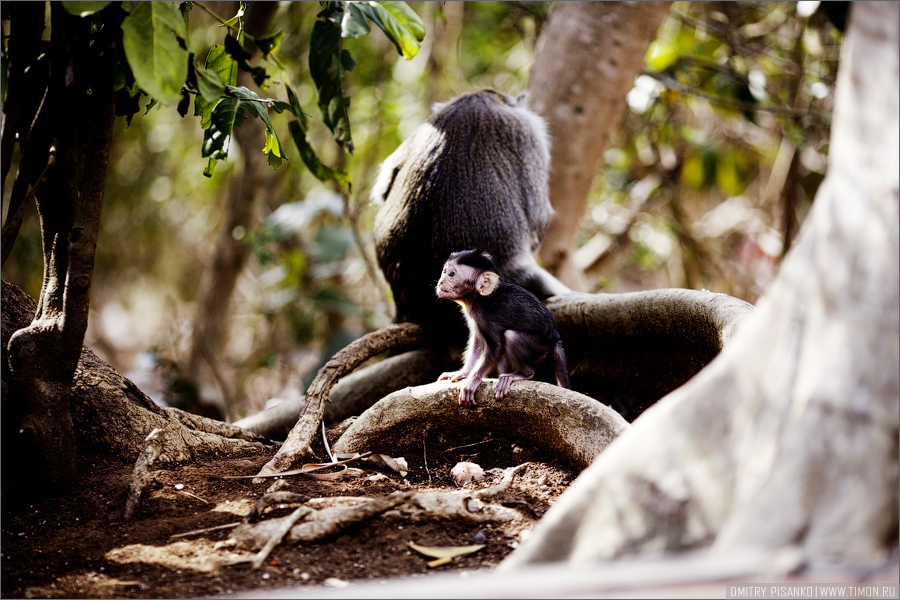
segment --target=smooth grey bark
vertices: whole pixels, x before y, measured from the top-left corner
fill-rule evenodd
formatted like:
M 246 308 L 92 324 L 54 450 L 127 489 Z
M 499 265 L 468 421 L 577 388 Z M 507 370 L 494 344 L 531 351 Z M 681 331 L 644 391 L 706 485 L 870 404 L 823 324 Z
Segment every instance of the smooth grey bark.
M 580 564 L 626 555 L 666 553 L 707 546 L 720 553 L 752 548 L 771 551 L 791 547 L 801 548 L 807 559 L 849 562 L 880 560 L 896 552 L 898 536 L 898 433 L 900 429 L 900 223 L 898 170 L 900 139 L 898 52 L 898 3 L 856 2 L 853 9 L 838 76 L 828 173 L 796 244 L 750 318 L 721 355 L 691 381 L 654 405 L 594 462 L 547 513 L 530 538 L 503 562 L 501 569 L 521 568 L 532 563 L 558 561 Z
M 682 289 L 660 289 L 647 291 L 615 294 L 575 294 L 550 298 L 547 304 L 563 338 L 571 382 L 574 389 L 616 409 L 630 422 L 662 397 L 684 384 L 718 355 L 755 309 L 748 303 L 725 294 Z
M 619 414 L 586 396 L 543 382 L 523 381 L 514 383 L 505 397 L 499 401 L 493 397 L 496 380 L 488 380 L 481 383 L 476 393 L 476 407 L 467 408 L 459 407 L 457 385 L 446 381 L 400 390 L 383 399 L 359 416 L 334 444 L 333 452 L 342 453 L 369 451 L 404 457 L 419 469 L 420 457 L 435 456 L 448 447 L 480 442 L 495 436 L 501 436 L 515 442 L 545 450 L 576 469 L 584 469 L 621 433 L 628 428 L 628 424 Z
M 644 55 L 668 12 L 671 2 L 558 2 L 553 7 L 541 38 L 542 45 L 536 57 L 529 84 L 529 105 L 546 119 L 551 136 L 550 199 L 556 214 L 544 238 L 539 254 L 545 268 L 576 291 L 585 289 L 581 274 L 572 263 L 575 236 L 586 206 L 588 193 L 611 134 L 618 126 L 626 108 L 625 99 L 644 63 Z

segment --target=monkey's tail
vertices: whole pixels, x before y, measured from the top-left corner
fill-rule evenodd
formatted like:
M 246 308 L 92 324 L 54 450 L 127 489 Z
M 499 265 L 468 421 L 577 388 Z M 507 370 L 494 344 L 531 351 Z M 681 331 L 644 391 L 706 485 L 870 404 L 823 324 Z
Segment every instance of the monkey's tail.
M 567 389 L 571 389 L 567 368 L 566 358 L 562 343 L 562 341 L 558 341 L 554 349 L 554 365 L 556 381 L 559 386 Z

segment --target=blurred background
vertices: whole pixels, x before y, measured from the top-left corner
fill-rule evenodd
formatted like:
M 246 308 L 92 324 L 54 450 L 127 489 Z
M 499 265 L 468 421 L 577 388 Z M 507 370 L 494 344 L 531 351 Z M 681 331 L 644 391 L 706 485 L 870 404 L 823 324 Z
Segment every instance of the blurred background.
M 264 130 L 258 118 L 245 121 L 234 137 L 230 155 L 209 179 L 202 174 L 207 162 L 201 155 L 202 130 L 192 113 L 182 119 L 173 107 L 156 106 L 131 121 L 117 120 L 92 292 L 92 309 L 86 345 L 158 402 L 230 420 L 257 412 L 273 402 L 302 395 L 323 360 L 363 333 L 388 324 L 393 316 L 390 292 L 377 269 L 370 232 L 376 208 L 367 198 L 379 164 L 430 114 L 432 104 L 484 86 L 515 95 L 525 89 L 552 2 L 408 2 L 425 23 L 427 34 L 418 56 L 406 62 L 380 31 L 343 42 L 359 64 L 344 79 L 355 151 L 344 155 L 319 119 L 307 62 L 308 36 L 320 7 L 316 2 L 275 2 L 267 28 L 287 33 L 275 53 L 285 71 L 266 65 L 275 80 L 289 77 L 310 117 L 310 139 L 325 164 L 346 168 L 354 181 L 351 192 L 315 180 L 290 147 L 287 161 L 275 171 L 265 163 Z M 610 293 L 671 287 L 705 289 L 756 302 L 797 234 L 825 172 L 833 95 L 842 29 L 840 2 L 675 2 L 646 57 L 646 67 L 628 96 L 628 106 L 595 177 L 589 207 L 582 219 L 576 259 L 591 292 Z M 40 291 L 42 267 L 38 218 L 32 206 L 2 274 L 37 299 Z M 190 16 L 193 49 L 220 44 L 224 34 L 207 14 L 195 9 Z M 203 3 L 225 19 L 237 13 L 237 2 Z M 276 129 L 286 131 L 286 116 L 269 111 Z M 258 91 L 285 101 L 283 86 Z

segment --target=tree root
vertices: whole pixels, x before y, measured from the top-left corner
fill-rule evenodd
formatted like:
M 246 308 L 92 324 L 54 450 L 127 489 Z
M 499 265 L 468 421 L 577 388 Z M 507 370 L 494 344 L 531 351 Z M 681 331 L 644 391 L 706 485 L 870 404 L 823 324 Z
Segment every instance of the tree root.
M 444 381 L 398 391 L 386 397 L 362 414 L 334 444 L 334 452 L 353 452 L 362 449 L 396 455 L 407 452 L 418 454 L 424 444 L 435 443 L 438 436 L 447 444 L 488 438 L 491 431 L 498 431 L 511 440 L 543 449 L 578 470 L 586 468 L 600 452 L 628 426 L 627 422 L 616 412 L 587 396 L 543 382 L 523 381 L 514 383 L 506 397 L 497 401 L 492 393 L 495 380 L 485 380 L 476 391 L 477 405 L 473 408 L 459 407 L 456 384 Z
M 431 348 L 405 352 L 357 370 L 344 377 L 336 383 L 329 393 L 330 402 L 324 405 L 323 417 L 326 423 L 335 423 L 360 414 L 386 395 L 404 387 L 420 385 L 434 381 L 444 372 L 457 367 L 461 359 L 461 353 Z M 307 403 L 305 397 L 283 402 L 273 407 L 234 422 L 235 426 L 275 440 L 284 440 L 304 412 Z
M 372 499 L 356 506 L 346 507 L 328 507 L 317 510 L 306 506 L 301 506 L 289 517 L 265 520 L 257 523 L 245 523 L 237 527 L 230 538 L 239 546 L 245 549 L 255 550 L 264 546 L 272 539 L 280 535 L 279 540 L 283 537 L 285 544 L 295 544 L 300 542 L 311 543 L 336 536 L 352 525 L 363 522 L 387 511 L 411 499 L 416 493 L 411 491 L 393 493 L 385 497 Z M 281 532 L 287 519 L 304 519 L 299 523 L 291 526 L 286 533 Z
M 161 429 L 155 429 L 147 436 L 145 447 L 135 464 L 130 480 L 123 518 L 128 522 L 132 518 L 138 506 L 142 490 L 150 475 L 150 467 L 160 454 L 165 440 L 165 432 Z
M 307 390 L 305 407 L 296 424 L 277 453 L 259 472 L 260 476 L 276 474 L 288 469 L 299 460 L 312 456 L 310 445 L 322 418 L 325 400 L 338 378 L 349 373 L 369 358 L 389 349 L 414 344 L 424 339 L 424 332 L 420 326 L 410 323 L 401 323 L 392 325 L 370 333 L 355 341 L 336 354 L 322 368 Z
M 683 384 L 713 359 L 731 338 L 741 322 L 754 311 L 752 305 L 727 295 L 689 290 L 656 290 L 627 294 L 574 294 L 549 298 L 548 304 L 564 340 L 573 386 L 580 391 L 620 410 L 630 421 L 667 393 Z M 260 475 L 280 473 L 311 454 L 310 445 L 324 411 L 323 402 L 337 379 L 371 356 L 391 347 L 412 343 L 421 339 L 421 329 L 412 324 L 401 323 L 365 336 L 336 355 L 320 372 L 304 400 L 279 410 L 283 414 L 247 419 L 240 423 L 258 431 L 272 422 L 294 419 L 295 425 L 278 454 L 260 471 Z M 334 388 L 335 397 L 340 386 L 341 407 L 331 418 L 338 419 L 361 412 L 370 405 L 376 395 L 396 390 L 401 386 L 435 380 L 425 377 L 427 359 L 435 357 L 434 350 L 421 350 L 388 359 L 380 364 L 353 374 Z M 344 396 L 354 398 L 352 403 L 344 403 Z
M 218 452 L 222 454 L 233 454 L 259 450 L 271 446 L 267 439 L 238 427 L 175 409 L 158 406 L 129 380 L 121 375 L 87 348 L 83 348 L 71 388 L 71 412 L 79 452 L 88 450 L 121 456 L 127 460 L 136 460 L 144 448 L 146 436 L 154 429 L 163 429 L 166 434 L 166 443 L 157 460 L 166 463 L 190 459 L 199 453 Z M 13 332 L 27 326 L 36 310 L 36 302 L 15 285 L 2 280 L 3 317 L 2 324 L 3 358 L 6 358 L 5 346 Z
M 563 338 L 572 388 L 615 408 L 632 422 L 646 409 L 667 394 L 685 383 L 716 357 L 755 309 L 749 303 L 725 294 L 682 289 L 660 289 L 640 292 L 609 294 L 573 294 L 548 298 L 547 305 Z
M 407 502 L 390 511 L 385 513 L 386 517 L 392 516 L 405 518 L 411 521 L 426 521 L 438 519 L 466 520 L 480 522 L 509 522 L 523 519 L 521 510 L 493 502 L 511 490 L 514 477 L 524 471 L 529 463 L 524 463 L 518 466 L 507 469 L 500 483 L 496 485 L 478 490 L 464 489 L 447 492 L 420 492 Z M 534 512 L 530 508 L 525 510 L 532 517 Z

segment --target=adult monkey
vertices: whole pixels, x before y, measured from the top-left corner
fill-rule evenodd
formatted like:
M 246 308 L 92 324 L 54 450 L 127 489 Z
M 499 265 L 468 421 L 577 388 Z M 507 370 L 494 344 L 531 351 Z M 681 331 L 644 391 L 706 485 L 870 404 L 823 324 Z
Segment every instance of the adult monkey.
M 479 248 L 493 256 L 501 279 L 525 288 L 541 299 L 572 291 L 538 265 L 534 255 L 554 213 L 548 197 L 549 139 L 544 120 L 526 107 L 523 96 L 509 97 L 489 89 L 464 94 L 444 104 L 437 104 L 433 114 L 383 162 L 371 194 L 373 200 L 382 204 L 375 218 L 374 234 L 378 263 L 392 289 L 396 310 L 395 322 L 412 322 L 421 325 L 430 340 L 453 345 L 464 344 L 467 331 L 452 304 L 437 302 L 434 294 L 435 274 L 439 273 L 448 254 L 468 248 Z
M 554 215 L 548 198 L 549 142 L 545 121 L 526 108 L 523 97 L 508 97 L 489 89 L 465 94 L 435 108 L 435 112 L 383 162 L 371 194 L 372 200 L 383 203 L 376 216 L 373 232 L 379 265 L 392 289 L 396 308 L 395 325 L 366 335 L 335 355 L 322 369 L 310 385 L 304 401 L 298 404 L 299 418 L 292 409 L 286 412 L 293 427 L 278 453 L 260 470 L 260 475 L 273 475 L 292 467 L 301 457 L 312 456 L 310 444 L 323 416 L 334 422 L 361 412 L 384 395 L 406 385 L 419 385 L 439 376 L 427 370 L 449 366 L 435 363 L 449 360 L 446 349 L 464 346 L 469 331 L 454 305 L 436 298 L 434 291 L 438 275 L 450 253 L 476 247 L 493 255 L 500 278 L 529 290 L 540 299 L 572 291 L 538 265 L 533 255 Z M 346 385 L 347 394 L 326 409 L 323 404 L 335 382 L 371 356 L 395 346 L 395 339 L 418 340 L 423 333 L 425 350 L 393 357 L 355 375 L 365 378 L 365 385 Z M 410 322 L 422 327 L 418 334 L 411 331 Z M 266 425 L 253 431 L 273 431 Z M 263 423 L 279 420 L 262 417 Z

